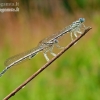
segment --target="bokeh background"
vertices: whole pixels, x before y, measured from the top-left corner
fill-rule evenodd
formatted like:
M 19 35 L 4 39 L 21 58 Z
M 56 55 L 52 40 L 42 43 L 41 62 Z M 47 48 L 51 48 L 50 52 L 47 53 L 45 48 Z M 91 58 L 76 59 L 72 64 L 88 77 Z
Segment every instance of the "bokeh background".
M 73 21 L 77 20 L 81 17 L 86 19 L 85 26 L 91 26 L 93 29 L 88 32 L 78 43 L 71 48 L 58 59 L 44 71 L 38 76 L 33 80 L 24 88 L 9 100 L 100 100 L 100 38 L 100 0 L 0 0 L 0 3 L 10 3 L 15 2 L 13 3 L 19 2 L 19 12 L 8 12 L 0 13 L 0 71 L 2 71 L 5 67 L 4 63 L 7 58 L 35 47 L 38 45 L 39 41 L 50 35 L 58 32 L 66 26 L 70 25 Z M 18 86 L 42 66 L 46 63 L 46 61 L 42 53 L 40 53 L 31 60 L 25 62 L 13 67 L 3 75 L 0 79 L 0 100 L 1 100 Z M 61 46 L 65 46 L 71 42 L 70 34 L 66 34 L 59 40 Z M 15 6 L 3 6 L 2 8 L 11 8 Z M 54 52 L 57 53 L 61 50 L 54 48 Z M 52 56 L 48 54 L 51 59 Z

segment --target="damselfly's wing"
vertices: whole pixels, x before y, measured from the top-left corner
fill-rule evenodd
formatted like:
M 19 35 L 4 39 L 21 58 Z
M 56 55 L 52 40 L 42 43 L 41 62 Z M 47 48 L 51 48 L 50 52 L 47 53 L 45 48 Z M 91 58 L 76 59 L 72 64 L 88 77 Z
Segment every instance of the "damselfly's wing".
M 8 66 L 13 63 L 16 62 L 16 65 L 18 63 L 28 59 L 27 60 L 35 56 L 36 54 L 33 53 L 37 48 L 34 48 L 30 50 L 16 55 L 9 58 L 4 62 L 5 66 Z M 33 54 L 32 54 L 33 53 Z M 18 62 L 17 62 L 18 61 Z
M 18 63 L 23 61 L 27 59 L 30 59 L 36 55 L 41 49 L 39 47 L 35 47 L 37 48 L 34 48 L 26 52 L 22 53 L 19 54 L 9 58 L 5 61 L 6 68 L 0 73 L 0 77 L 10 68 L 15 65 L 18 64 Z

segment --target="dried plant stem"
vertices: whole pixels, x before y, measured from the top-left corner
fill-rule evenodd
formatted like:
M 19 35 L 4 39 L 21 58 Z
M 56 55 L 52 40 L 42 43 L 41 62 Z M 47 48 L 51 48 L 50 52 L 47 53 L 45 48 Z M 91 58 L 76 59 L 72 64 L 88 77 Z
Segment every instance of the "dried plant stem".
M 86 28 L 84 32 L 82 33 L 84 34 L 82 34 L 68 45 L 63 49 L 65 50 L 62 50 L 59 54 L 58 52 L 57 56 L 52 59 L 43 66 L 36 72 L 31 76 L 24 82 L 14 90 L 2 100 L 7 100 L 13 96 L 20 90 L 25 86 L 33 79 L 38 75 L 52 63 L 66 51 L 72 46 L 81 38 L 91 29 L 93 28 L 89 27 L 87 28 Z

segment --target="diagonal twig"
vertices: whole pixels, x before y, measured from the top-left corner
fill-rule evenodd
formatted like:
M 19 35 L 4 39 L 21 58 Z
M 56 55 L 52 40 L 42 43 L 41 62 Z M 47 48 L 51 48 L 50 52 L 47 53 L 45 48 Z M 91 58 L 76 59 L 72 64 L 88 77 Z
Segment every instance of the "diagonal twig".
M 57 56 L 52 59 L 43 66 L 36 72 L 25 81 L 19 86 L 9 94 L 2 100 L 7 100 L 13 96 L 20 90 L 25 86 L 31 81 L 33 80 L 31 79 L 33 79 L 38 75 L 45 69 L 48 67 L 50 67 L 48 66 L 52 63 L 66 51 L 72 46 L 81 38 L 91 29 L 93 28 L 90 27 L 86 28 L 84 32 L 77 38 L 64 48 L 65 49 L 61 51 L 61 52 L 57 54 Z

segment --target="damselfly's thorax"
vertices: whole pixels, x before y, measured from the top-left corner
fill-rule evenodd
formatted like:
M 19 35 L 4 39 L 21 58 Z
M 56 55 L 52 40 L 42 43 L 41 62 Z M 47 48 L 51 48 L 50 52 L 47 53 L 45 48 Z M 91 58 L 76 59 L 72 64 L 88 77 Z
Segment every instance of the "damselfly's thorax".
M 71 30 L 73 30 L 77 28 L 79 28 L 83 26 L 83 22 L 86 20 L 83 18 L 78 18 L 80 19 L 74 22 L 70 25 Z

